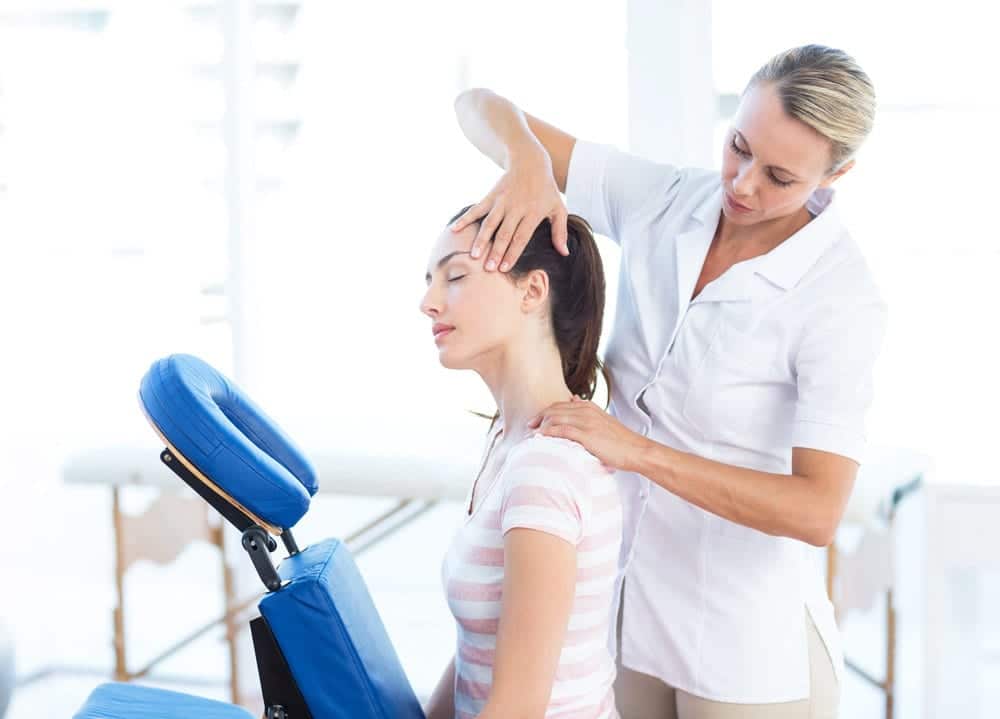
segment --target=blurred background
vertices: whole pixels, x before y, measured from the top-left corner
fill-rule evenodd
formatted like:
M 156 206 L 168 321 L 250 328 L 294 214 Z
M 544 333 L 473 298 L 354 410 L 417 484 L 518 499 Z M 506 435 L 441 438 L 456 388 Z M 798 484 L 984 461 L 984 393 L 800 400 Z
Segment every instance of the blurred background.
M 896 675 L 897 716 L 983 716 L 1000 698 L 1000 624 L 988 608 L 1000 606 L 1000 541 L 974 527 L 1000 525 L 995 437 L 1000 390 L 997 282 L 1000 275 L 1000 237 L 995 216 L 1000 149 L 995 18 L 988 4 L 965 0 L 946 3 L 693 0 L 334 2 L 323 1 L 0 0 L 0 500 L 6 532 L 0 558 L 6 585 L 0 602 L 0 664 L 13 655 L 17 681 L 7 718 L 70 716 L 93 686 L 114 672 L 115 545 L 111 483 L 65 481 L 73 457 L 133 444 L 157 448 L 135 400 L 139 380 L 154 358 L 175 352 L 195 353 L 234 378 L 297 440 L 335 452 L 343 446 L 478 458 L 478 443 L 448 439 L 447 428 L 470 409 L 493 412 L 491 398 L 476 376 L 442 371 L 418 305 L 429 246 L 448 217 L 489 190 L 500 172 L 461 137 L 451 102 L 466 87 L 487 86 L 570 133 L 673 163 L 718 166 L 724 133 L 747 78 L 772 54 L 797 44 L 822 43 L 848 50 L 873 78 L 880 99 L 876 126 L 853 171 L 838 184 L 840 206 L 890 305 L 890 327 L 878 368 L 868 437 L 878 445 L 915 451 L 933 460 L 905 533 L 894 534 L 882 514 L 882 541 L 895 542 L 889 566 L 900 605 Z M 442 501 L 366 553 L 358 560 L 410 678 L 421 697 L 429 693 L 452 653 L 454 631 L 438 582 L 441 556 L 460 517 L 459 505 Z M 138 561 L 126 579 L 129 664 L 139 665 L 223 609 L 217 550 L 195 542 L 167 566 Z M 222 628 L 215 628 L 155 668 L 143 681 L 229 699 L 229 666 Z M 350 533 L 395 503 L 391 498 L 338 494 L 334 476 L 299 530 L 299 542 Z M 875 676 L 885 673 L 885 604 L 881 599 L 842 617 L 848 651 Z M 845 683 L 843 717 L 884 716 L 884 695 L 854 672 Z M 120 492 L 123 513 L 140 514 L 160 496 L 157 488 L 134 486 Z M 608 324 L 614 312 L 617 248 L 601 239 L 609 280 Z M 934 523 L 935 496 L 949 502 L 945 523 Z M 864 528 L 844 540 L 850 552 L 866 536 Z

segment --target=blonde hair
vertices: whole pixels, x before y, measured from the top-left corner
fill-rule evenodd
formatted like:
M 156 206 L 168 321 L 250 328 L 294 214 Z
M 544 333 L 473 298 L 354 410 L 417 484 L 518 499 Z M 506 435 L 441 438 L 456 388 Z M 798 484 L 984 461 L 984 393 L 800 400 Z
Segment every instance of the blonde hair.
M 870 79 L 851 56 L 840 50 L 818 45 L 806 45 L 787 50 L 773 57 L 754 74 L 744 91 L 763 84 L 770 84 L 776 89 L 785 111 L 789 116 L 806 124 L 831 142 L 831 172 L 835 171 L 851 160 L 871 130 L 874 122 L 876 104 L 874 87 Z

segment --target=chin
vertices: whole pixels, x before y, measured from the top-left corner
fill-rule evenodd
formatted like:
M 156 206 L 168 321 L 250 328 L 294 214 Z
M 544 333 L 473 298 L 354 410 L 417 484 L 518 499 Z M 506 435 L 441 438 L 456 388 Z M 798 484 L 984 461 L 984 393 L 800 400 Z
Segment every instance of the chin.
M 455 355 L 456 354 L 445 349 L 439 353 L 439 362 L 444 368 L 454 370 L 460 370 L 469 369 L 469 363 L 462 358 Z
M 729 221 L 736 225 L 752 225 L 759 221 L 758 213 L 756 212 L 749 214 L 738 214 L 732 213 L 723 205 L 722 211 L 728 221 Z

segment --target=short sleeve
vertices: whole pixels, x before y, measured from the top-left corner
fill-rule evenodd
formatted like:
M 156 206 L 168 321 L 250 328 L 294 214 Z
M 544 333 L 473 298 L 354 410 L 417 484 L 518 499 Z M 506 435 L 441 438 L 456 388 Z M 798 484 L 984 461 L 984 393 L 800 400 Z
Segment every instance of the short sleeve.
M 672 165 L 656 163 L 618 150 L 611 146 L 577 140 L 571 154 L 567 177 L 566 200 L 569 211 L 584 218 L 598 234 L 605 235 L 621 246 L 623 231 L 628 221 L 652 202 L 664 208 L 676 197 L 681 172 Z
M 556 536 L 574 545 L 578 544 L 583 535 L 585 518 L 589 513 L 589 493 L 584 491 L 586 479 L 573 459 L 563 447 L 556 446 L 558 440 L 536 437 L 527 439 L 508 457 L 503 479 L 500 518 L 501 532 L 505 534 L 515 528 L 532 529 Z
M 850 458 L 861 463 L 865 447 L 865 418 L 873 398 L 873 370 L 884 339 L 887 315 L 885 304 L 876 296 L 841 307 L 822 322 L 808 329 L 799 348 L 795 362 L 798 392 L 792 436 L 792 446 L 822 450 Z

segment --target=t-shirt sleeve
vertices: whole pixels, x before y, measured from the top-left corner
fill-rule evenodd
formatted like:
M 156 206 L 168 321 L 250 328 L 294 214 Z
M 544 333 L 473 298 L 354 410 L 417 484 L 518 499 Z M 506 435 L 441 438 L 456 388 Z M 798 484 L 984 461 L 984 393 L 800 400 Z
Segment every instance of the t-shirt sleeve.
M 824 320 L 809 328 L 801 343 L 795 362 L 798 394 L 792 436 L 792 446 L 823 450 L 850 458 L 861 463 L 865 447 L 865 419 L 873 397 L 873 369 L 884 339 L 887 315 L 886 307 L 880 298 L 872 296 L 865 301 L 841 307 Z
M 532 529 L 556 536 L 576 546 L 581 540 L 586 518 L 590 511 L 586 477 L 564 448 L 555 446 L 552 441 L 544 438 L 532 438 L 527 440 L 508 457 L 503 479 L 500 520 L 502 534 L 516 528 Z
M 677 167 L 667 164 L 656 163 L 616 149 L 612 146 L 577 140 L 571 154 L 567 177 L 566 198 L 568 210 L 588 221 L 596 233 L 606 236 L 621 246 L 624 227 L 649 204 L 655 202 L 658 207 L 665 208 L 676 196 L 680 182 L 681 172 Z

